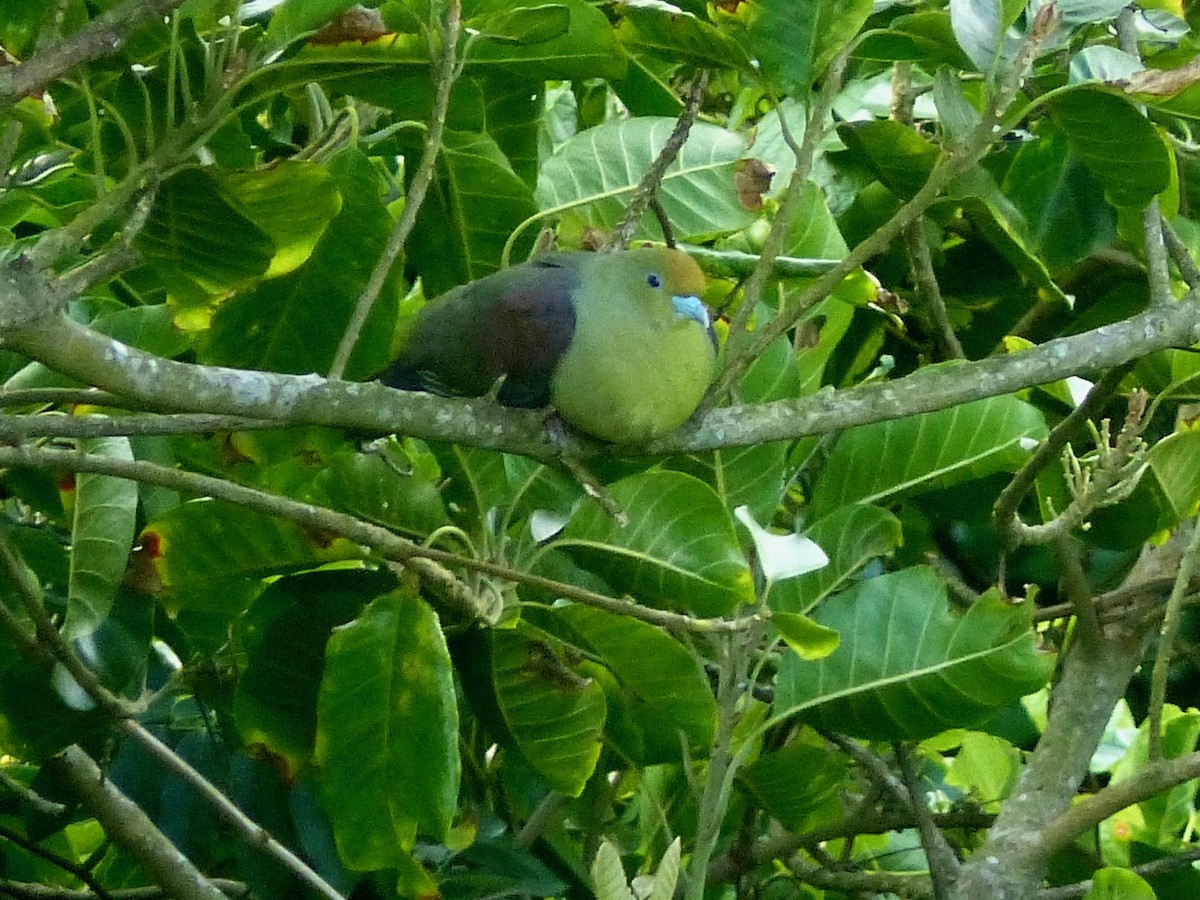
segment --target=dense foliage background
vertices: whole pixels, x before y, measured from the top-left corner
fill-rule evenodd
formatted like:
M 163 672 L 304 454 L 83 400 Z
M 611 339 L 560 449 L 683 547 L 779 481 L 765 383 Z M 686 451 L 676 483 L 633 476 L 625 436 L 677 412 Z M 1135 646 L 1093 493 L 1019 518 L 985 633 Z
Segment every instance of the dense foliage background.
M 368 9 L 343 0 L 4 0 L 0 15 L 0 497 L 0 897 L 501 897 L 506 896 L 701 897 L 1197 897 L 1194 596 L 1200 469 L 1193 346 L 1200 338 L 1197 20 L 1176 0 L 940 1 L 652 0 L 387 0 Z M 567 249 L 663 236 L 662 221 L 710 274 L 709 304 L 722 315 L 723 375 L 692 423 L 649 447 L 606 447 L 545 425 L 545 413 L 394 391 L 368 382 L 395 354 L 424 299 L 520 259 L 552 238 Z

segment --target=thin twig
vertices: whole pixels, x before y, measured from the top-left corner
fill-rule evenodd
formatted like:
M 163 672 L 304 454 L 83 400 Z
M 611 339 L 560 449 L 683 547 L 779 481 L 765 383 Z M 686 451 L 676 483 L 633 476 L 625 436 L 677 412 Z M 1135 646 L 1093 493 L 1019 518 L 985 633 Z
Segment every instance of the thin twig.
M 1200 517 L 1192 523 L 1193 532 L 1182 558 L 1159 631 L 1158 645 L 1151 677 L 1151 690 L 1148 711 L 1149 716 L 1148 731 L 1149 744 L 1148 755 L 1151 761 L 1162 760 L 1162 715 L 1165 702 L 1169 668 L 1180 626 L 1183 597 L 1200 561 Z
M 14 444 L 26 438 L 134 436 L 185 434 L 203 434 L 215 432 L 279 429 L 288 427 L 276 421 L 238 417 L 201 414 L 179 414 L 171 415 L 143 414 L 123 416 L 76 416 L 39 414 L 0 417 L 0 439 Z
M 921 841 L 926 857 L 935 900 L 948 900 L 959 869 L 959 861 L 942 832 L 934 822 L 931 813 L 919 787 L 916 771 L 907 747 L 898 742 L 895 746 L 895 752 L 912 809 L 917 819 Z
M 1194 848 L 1173 855 L 1128 867 L 1127 871 L 1148 879 L 1163 875 L 1188 866 L 1200 859 L 1200 848 Z M 1074 900 L 1090 893 L 1094 882 L 1090 879 L 1069 885 L 1043 889 L 1036 894 L 1035 900 Z
M 79 879 L 90 889 L 98 900 L 115 900 L 89 869 L 40 846 L 37 842 L 29 840 L 19 833 L 0 824 L 0 836 L 23 849 L 27 852 L 44 860 Z
M 1187 246 L 1167 220 L 1162 217 L 1161 224 L 1163 237 L 1169 254 L 1179 270 L 1181 276 L 1190 288 L 1197 288 L 1200 284 L 1200 269 Z
M 1118 389 L 1121 382 L 1134 365 L 1131 361 L 1109 370 L 1096 382 L 1083 400 L 1051 432 L 1047 439 L 1038 446 L 1030 458 L 1004 489 L 994 504 L 993 517 L 999 531 L 1008 547 L 1016 546 L 1018 539 L 1019 506 L 1043 469 L 1059 457 L 1066 446 L 1086 421 L 1101 413 L 1108 401 Z
M 329 379 L 340 380 L 371 310 L 380 294 L 396 260 L 403 249 L 416 222 L 417 215 L 435 176 L 437 159 L 442 149 L 443 136 L 452 87 L 460 70 L 456 60 L 461 29 L 462 0 L 448 0 L 445 24 L 440 26 L 442 53 L 435 81 L 435 100 L 420 162 L 408 189 L 403 211 L 396 223 L 360 297 L 338 347 L 329 371 Z
M 81 689 L 85 691 L 106 713 L 117 719 L 133 714 L 139 708 L 108 690 L 94 673 L 81 661 L 54 624 L 42 601 L 41 590 L 34 580 L 32 574 L 12 547 L 7 534 L 0 532 L 0 565 L 7 574 L 27 614 L 33 622 L 38 641 L 70 675 Z
M 1187 782 L 1200 776 L 1200 752 L 1192 752 L 1181 756 L 1150 763 L 1129 778 L 1111 784 L 1071 805 L 1042 831 L 1039 851 L 1047 857 L 1068 845 L 1106 819 L 1120 811 Z
M 1052 542 L 1060 574 L 1059 581 L 1076 617 L 1080 636 L 1094 652 L 1098 652 L 1102 643 L 1102 633 L 1097 612 L 1079 555 L 1069 536 L 1064 534 Z
M 674 129 L 656 158 L 639 183 L 621 219 L 614 228 L 608 248 L 617 250 L 624 249 L 657 191 L 668 167 L 676 160 L 697 115 L 707 89 L 709 74 L 707 70 L 701 69 L 695 74 L 685 105 L 676 122 Z
M 1168 256 L 1160 207 L 1157 197 L 1153 197 L 1141 214 L 1141 218 L 1147 274 L 1151 305 L 1162 305 L 1172 302 Z M 1131 4 L 1120 11 L 1115 24 L 1119 46 L 1123 51 L 1137 59 L 1141 59 L 1137 38 L 1136 17 L 1140 14 Z
M 797 145 L 780 104 L 776 104 L 775 110 L 784 140 L 794 156 L 795 167 L 755 266 L 744 286 L 742 302 L 731 324 L 726 347 L 726 376 L 718 386 L 711 388 L 700 408 L 708 408 L 727 392 L 740 376 L 740 372 L 729 374 L 730 363 L 757 357 L 761 351 L 740 346 L 747 342 L 747 326 L 769 280 L 775 273 L 775 260 L 781 253 L 805 193 L 817 147 L 831 125 L 831 110 L 841 88 L 848 59 L 855 45 L 851 43 L 842 49 L 832 61 L 819 93 L 808 112 L 804 137 Z M 796 308 L 793 321 L 797 320 L 809 304 Z M 825 273 L 837 270 L 840 262 Z
M 1052 30 L 1055 9 L 1051 4 L 1037 17 L 1009 77 L 976 128 L 958 145 L 948 151 L 932 170 L 924 185 L 885 223 L 852 250 L 840 263 L 791 300 L 777 316 L 760 328 L 743 347 L 740 342 L 721 375 L 711 388 L 702 408 L 706 408 L 729 391 L 755 359 L 777 338 L 790 329 L 810 306 L 829 295 L 843 279 L 876 255 L 884 251 L 906 226 L 923 214 L 939 197 L 952 180 L 968 170 L 986 155 L 1002 125 L 1004 114 L 1019 89 L 1041 45 Z M 730 341 L 738 337 L 738 332 L 731 328 Z
M 673 612 L 645 607 L 628 599 L 618 599 L 485 560 L 474 559 L 412 542 L 379 526 L 325 508 L 293 500 L 217 478 L 184 471 L 139 460 L 121 460 L 65 451 L 0 446 L 0 466 L 29 466 L 42 469 L 96 473 L 158 485 L 189 494 L 217 498 L 298 523 L 317 532 L 340 535 L 371 549 L 382 558 L 402 562 L 429 586 L 433 586 L 436 597 L 467 621 L 486 619 L 491 610 L 446 567 L 463 568 L 554 593 L 558 596 L 647 622 L 677 633 L 738 633 L 762 624 L 762 618 L 754 614 L 735 619 L 700 619 Z
M 98 895 L 90 890 L 77 890 L 36 883 L 0 879 L 0 897 L 16 900 L 97 900 Z M 160 886 L 150 885 L 141 887 L 110 890 L 107 895 L 114 900 L 173 900 L 173 895 Z M 242 900 L 251 896 L 250 888 L 245 882 L 213 878 L 208 881 L 228 897 Z
M 92 388 L 37 388 L 27 389 L 0 390 L 0 409 L 17 406 L 72 405 L 88 405 L 100 407 L 129 408 L 133 405 L 133 401 L 108 392 Z
M 925 235 L 924 220 L 922 215 L 903 228 L 902 235 L 909 260 L 915 290 L 938 355 L 942 359 L 963 359 L 965 355 L 949 320 L 943 296 L 934 270 L 931 252 Z M 911 63 L 901 61 L 894 65 L 892 85 L 892 118 L 908 127 L 913 127 L 913 105 L 917 97 L 912 88 Z
M 0 767 L 0 789 L 16 795 L 20 802 L 39 815 L 46 816 L 57 816 L 62 814 L 66 809 L 65 805 L 46 799 L 9 774 L 6 770 Z
M 1147 394 L 1138 388 L 1130 394 L 1128 411 L 1124 422 L 1113 443 L 1109 443 L 1108 422 L 1103 420 L 1099 429 L 1092 428 L 1096 451 L 1094 462 L 1080 460 L 1068 446 L 1063 458 L 1072 499 L 1069 505 L 1045 524 L 1028 525 L 1016 515 L 1007 523 L 1017 542 L 1023 544 L 1052 543 L 1084 523 L 1094 510 L 1125 500 L 1136 486 L 1145 465 L 1146 444 L 1140 437 L 1146 423 L 1145 413 Z

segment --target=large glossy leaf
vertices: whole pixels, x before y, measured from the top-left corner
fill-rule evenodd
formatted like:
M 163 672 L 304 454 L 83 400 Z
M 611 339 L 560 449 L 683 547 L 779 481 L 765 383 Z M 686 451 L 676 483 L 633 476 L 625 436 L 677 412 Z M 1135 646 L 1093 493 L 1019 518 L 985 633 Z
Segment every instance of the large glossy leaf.
M 849 429 L 838 440 L 815 487 L 811 511 L 814 516 L 824 515 L 841 505 L 854 502 L 881 503 L 903 495 L 943 487 L 995 473 L 1016 471 L 1027 459 L 1033 443 L 1045 437 L 1046 427 L 1040 413 L 1032 406 L 1012 396 L 1000 396 L 941 411 Z
M 247 217 L 266 232 L 273 242 L 275 253 L 265 277 L 276 277 L 298 268 L 312 253 L 325 229 L 341 209 L 343 203 L 338 181 L 329 170 L 313 163 L 285 160 L 269 168 L 225 174 L 221 183 L 227 195 Z
M 872 10 L 872 4 L 866 0 L 837 0 L 830 2 L 797 4 L 789 0 L 748 0 L 735 6 L 737 22 L 743 26 L 740 36 L 749 53 L 757 59 L 762 77 L 776 90 L 797 97 L 804 97 L 832 58 L 857 32 Z
M 382 184 L 369 159 L 357 150 L 347 150 L 333 160 L 328 170 L 342 198 L 340 211 L 324 231 L 309 260 L 289 274 L 262 283 L 255 289 L 234 298 L 218 310 L 201 357 L 205 363 L 287 372 L 323 372 L 328 369 L 347 322 L 370 273 L 372 262 L 380 256 L 393 223 L 381 199 Z M 390 277 L 366 324 L 347 371 L 349 378 L 362 377 L 380 370 L 390 356 L 398 290 L 397 278 Z
M 148 525 L 142 534 L 142 543 L 154 557 L 171 605 L 181 608 L 223 612 L 232 616 L 260 591 L 262 578 L 311 568 L 329 560 L 359 557 L 361 551 L 348 542 L 306 532 L 301 526 L 232 504 L 208 499 L 184 503 Z
M 752 577 L 723 503 L 711 488 L 694 478 L 679 472 L 659 471 L 630 476 L 609 486 L 610 497 L 629 515 L 629 524 L 623 527 L 595 501 L 589 501 L 577 512 L 553 547 L 566 552 L 580 564 L 606 580 L 617 591 L 632 595 L 636 601 L 654 606 L 681 609 L 701 615 L 723 615 L 754 599 Z
M 496 700 L 505 724 L 521 753 L 550 786 L 570 796 L 579 796 L 591 775 L 599 758 L 601 746 L 600 739 L 606 715 L 604 691 L 597 682 L 574 671 L 559 654 L 560 648 L 548 641 L 528 636 L 522 631 L 494 630 L 491 636 L 492 679 Z
M 1086 86 L 1056 94 L 1048 106 L 1056 123 L 1066 134 L 1075 152 L 1104 188 L 1106 198 L 1115 206 L 1143 207 L 1154 196 L 1167 188 L 1171 178 L 1172 158 L 1167 146 L 1153 124 L 1126 99 L 1096 88 Z
M 421 273 L 427 296 L 437 295 L 459 284 L 483 277 L 499 268 L 503 249 L 510 235 L 521 222 L 536 212 L 531 190 L 514 170 L 497 144 L 489 135 L 447 131 L 437 167 L 438 176 L 427 195 L 408 245 L 409 260 Z
M 577 216 L 588 226 L 611 227 L 619 218 L 634 189 L 661 150 L 676 122 L 668 118 L 642 118 L 609 122 L 587 130 L 570 139 L 542 164 L 536 196 L 542 211 Z M 747 152 L 744 138 L 732 132 L 700 122 L 694 125 L 678 159 L 667 170 L 658 195 L 678 238 L 692 240 L 745 227 L 754 217 L 738 202 L 734 186 L 734 165 Z M 659 228 L 647 219 L 636 236 L 659 236 Z
M 445 506 L 436 486 L 415 470 L 402 471 L 377 454 L 342 453 L 331 459 L 314 480 L 310 496 L 314 502 L 350 513 L 359 518 L 422 537 L 448 522 Z
M 971 63 L 956 40 L 949 13 L 943 9 L 903 15 L 891 20 L 887 29 L 865 31 L 853 54 L 858 59 L 873 59 L 889 61 L 906 60 L 924 62 L 927 71 L 932 72 L 940 65 L 948 65 L 956 69 L 969 68 Z
M 275 246 L 270 236 L 234 206 L 221 190 L 215 175 L 199 168 L 187 168 L 172 176 L 158 190 L 151 213 L 137 240 L 137 245 L 146 258 L 156 264 L 164 277 L 189 280 L 209 294 L 222 295 L 265 274 L 275 254 Z
M 633 738 L 639 745 L 636 759 L 647 765 L 678 761 L 684 745 L 694 753 L 703 754 L 712 743 L 716 727 L 717 709 L 710 684 L 696 657 L 677 641 L 657 628 L 639 620 L 578 604 L 556 607 L 555 614 L 566 621 L 612 673 L 622 688 L 619 694 L 636 732 Z
M 457 800 L 460 772 L 458 749 L 458 716 L 450 658 L 436 613 L 419 598 L 396 592 L 373 601 L 358 619 L 337 629 L 329 640 L 317 711 L 316 757 L 324 776 L 326 807 L 330 812 L 340 854 L 348 866 L 361 870 L 393 867 L 401 851 L 410 849 L 418 832 L 441 840 L 450 826 Z
M 789 652 L 782 661 L 776 684 L 775 709 L 778 713 L 793 712 L 821 727 L 866 738 L 885 740 L 921 739 L 952 727 L 974 727 L 999 709 L 1044 685 L 1054 667 L 1052 657 L 1038 652 L 1030 625 L 1031 605 L 1006 603 L 993 592 L 981 597 L 963 615 L 951 614 L 944 584 L 932 569 L 919 567 L 867 580 L 817 608 L 813 618 L 842 634 L 841 646 L 831 655 L 817 662 L 805 662 Z
M 754 797 L 770 815 L 790 830 L 803 830 L 806 821 L 831 800 L 848 775 L 848 764 L 845 756 L 835 752 L 824 745 L 795 741 L 780 749 L 765 753 L 737 774 L 739 786 Z
M 88 472 L 76 475 L 76 485 L 67 616 L 63 635 L 69 640 L 91 635 L 106 619 L 117 590 L 125 573 L 134 536 L 138 492 L 136 482 Z M 78 451 L 116 460 L 130 462 L 133 456 L 128 438 L 112 438 L 80 439 L 77 445 Z
M 996 70 L 1003 72 L 1015 56 L 1020 42 L 1017 36 L 1009 32 L 1009 28 L 1015 23 L 1025 5 L 1024 0 L 951 0 L 949 7 L 952 29 L 957 42 L 979 71 L 991 76 Z
M 768 602 L 773 610 L 800 613 L 807 613 L 823 600 L 846 587 L 868 561 L 890 554 L 902 543 L 903 535 L 900 521 L 889 512 L 879 507 L 863 504 L 854 504 L 841 507 L 813 524 L 803 533 L 826 551 L 831 560 L 828 566 L 772 586 Z
M 1196 506 L 1200 501 L 1200 465 L 1196 465 L 1200 457 L 1200 432 L 1187 431 L 1174 433 L 1160 441 L 1151 449 L 1148 459 L 1152 475 L 1156 479 L 1169 506 L 1169 522 L 1161 523 L 1162 527 L 1168 527 L 1194 514 Z
M 356 617 L 368 602 L 395 585 L 391 575 L 361 570 L 311 572 L 283 578 L 272 583 L 238 622 L 238 632 L 245 661 L 234 697 L 234 714 L 242 741 L 250 747 L 261 746 L 286 761 L 293 777 L 311 761 L 317 725 L 317 699 L 330 631 Z
M 846 123 L 838 128 L 838 134 L 850 150 L 865 163 L 885 186 L 904 199 L 911 198 L 925 183 L 940 154 L 939 148 L 911 128 L 893 120 Z
M 617 31 L 618 38 L 623 45 L 631 49 L 652 53 L 674 63 L 684 62 L 721 68 L 733 67 L 748 73 L 751 69 L 750 59 L 741 45 L 721 30 L 698 16 L 664 7 L 631 5 L 622 9 L 622 19 Z
M 481 20 L 486 31 L 488 23 L 506 22 L 520 40 L 484 40 L 474 43 L 466 59 L 470 70 L 498 70 L 522 79 L 535 81 L 593 78 L 620 78 L 624 73 L 623 58 L 618 51 L 614 32 L 602 10 L 582 0 L 555 0 L 551 3 L 537 5 L 556 8 L 551 14 L 530 14 L 515 18 L 509 8 L 513 4 L 499 4 L 499 12 Z M 567 30 L 561 30 L 561 13 L 564 9 L 568 15 Z M 532 12 L 533 4 L 525 9 Z M 548 22 L 554 26 L 547 30 Z

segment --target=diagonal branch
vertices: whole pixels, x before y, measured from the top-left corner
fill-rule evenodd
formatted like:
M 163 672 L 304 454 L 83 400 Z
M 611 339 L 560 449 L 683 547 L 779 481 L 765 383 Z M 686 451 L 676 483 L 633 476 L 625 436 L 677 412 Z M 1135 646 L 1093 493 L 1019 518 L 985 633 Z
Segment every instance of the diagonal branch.
M 410 184 L 402 214 L 396 223 L 359 299 L 346 330 L 339 344 L 329 371 L 329 379 L 340 380 L 361 332 L 396 260 L 406 243 L 416 222 L 416 218 L 435 175 L 437 159 L 442 149 L 443 136 L 452 87 L 458 75 L 457 50 L 461 29 L 461 0 L 450 0 L 445 23 L 441 30 L 442 55 L 435 82 L 435 99 L 429 127 L 426 134 L 421 160 Z
M 128 37 L 137 27 L 169 12 L 181 4 L 183 0 L 128 0 L 99 16 L 52 48 L 38 53 L 27 61 L 15 67 L 0 67 L 0 109 L 43 90 L 52 82 L 73 69 L 89 61 L 115 53 L 122 47 Z
M 225 900 L 225 895 L 207 880 L 179 850 L 158 830 L 146 814 L 105 777 L 93 759 L 75 744 L 46 765 L 66 782 L 100 823 L 106 834 L 123 848 L 161 885 L 177 900 Z

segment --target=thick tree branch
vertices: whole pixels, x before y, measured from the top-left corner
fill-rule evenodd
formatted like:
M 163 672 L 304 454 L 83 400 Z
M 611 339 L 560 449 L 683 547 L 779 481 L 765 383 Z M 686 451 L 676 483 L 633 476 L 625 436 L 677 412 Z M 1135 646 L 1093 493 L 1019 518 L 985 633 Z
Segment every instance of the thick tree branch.
M 460 400 L 394 391 L 383 386 L 327 382 L 315 375 L 295 376 L 179 363 L 143 353 L 59 315 L 12 319 L 4 315 L 6 302 L 13 302 L 0 276 L 0 320 L 11 323 L 6 345 L 74 378 L 136 400 L 149 408 L 275 419 L 282 422 L 339 426 L 370 434 L 397 433 L 518 453 L 545 460 L 557 459 L 563 445 L 546 431 L 543 412 L 505 409 L 485 399 Z M 1073 374 L 1111 368 L 1163 349 L 1187 346 L 1200 341 L 1200 295 L 1193 291 L 1182 301 L 1072 336 L 1054 339 L 1030 350 L 976 361 L 927 367 L 901 379 L 771 403 L 714 409 L 675 433 L 642 448 L 617 448 L 577 437 L 571 448 L 580 459 L 596 455 L 651 455 L 702 451 L 828 433 L 855 426 L 933 411 L 1058 380 Z
M 1106 819 L 1120 811 L 1200 776 L 1200 752 L 1192 752 L 1182 756 L 1150 764 L 1128 779 L 1114 783 L 1072 805 L 1051 824 L 1044 829 L 1041 835 L 1042 852 L 1047 855 L 1065 847 Z
M 951 896 L 957 900 L 987 897 L 997 900 L 1023 900 L 1034 896 L 1042 882 L 1050 854 L 1065 840 L 1065 826 L 1059 824 L 1073 801 L 1116 702 L 1123 696 L 1129 680 L 1142 658 L 1150 628 L 1146 622 L 1125 622 L 1109 626 L 1099 647 L 1075 641 L 1066 652 L 1045 731 L 983 845 L 964 862 Z M 1126 580 L 1127 587 L 1154 585 L 1167 573 L 1176 571 L 1190 535 L 1184 528 L 1169 543 L 1146 551 Z M 1047 842 L 1047 834 L 1056 834 L 1054 845 Z
M 34 883 L 0 879 L 0 896 L 14 900 L 105 900 L 102 896 L 90 890 L 78 890 Z M 114 900 L 172 900 L 172 895 L 160 886 L 140 887 L 110 890 L 104 895 Z M 209 879 L 210 883 L 228 897 L 237 899 L 251 897 L 250 888 L 245 883 L 226 879 Z
M 72 69 L 89 61 L 117 52 L 131 33 L 139 26 L 167 13 L 181 4 L 183 0 L 125 0 L 127 1 L 102 14 L 52 48 L 38 53 L 26 62 L 14 67 L 0 67 L 0 109 L 43 90 L 52 82 Z

